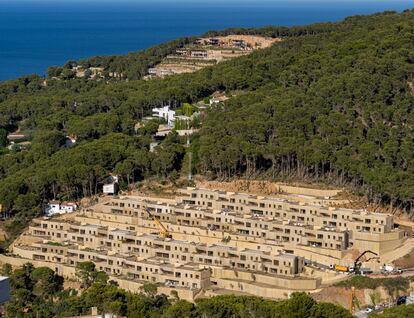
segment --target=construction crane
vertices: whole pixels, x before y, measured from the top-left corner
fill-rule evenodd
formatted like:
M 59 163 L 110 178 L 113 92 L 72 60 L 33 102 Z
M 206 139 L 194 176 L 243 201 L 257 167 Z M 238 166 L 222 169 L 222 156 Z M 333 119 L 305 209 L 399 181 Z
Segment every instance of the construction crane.
M 160 236 L 166 238 L 171 238 L 172 236 L 166 228 L 157 217 L 153 214 L 151 212 L 147 207 L 145 210 L 148 214 L 149 216 L 157 226 L 159 229 Z
M 365 255 L 369 253 L 375 255 L 375 257 L 372 257 L 366 260 L 367 261 L 371 260 L 372 259 L 378 258 L 378 254 L 372 251 L 368 250 L 366 250 L 357 257 L 354 262 L 354 272 L 355 274 L 359 274 L 360 272 L 360 268 L 362 264 L 362 263 L 358 261 Z

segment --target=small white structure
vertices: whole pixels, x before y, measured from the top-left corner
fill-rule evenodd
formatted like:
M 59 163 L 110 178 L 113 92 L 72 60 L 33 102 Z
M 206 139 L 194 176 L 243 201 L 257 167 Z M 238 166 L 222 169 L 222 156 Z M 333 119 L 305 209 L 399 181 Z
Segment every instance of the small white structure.
M 76 136 L 72 135 L 68 135 L 67 137 L 66 135 L 65 142 L 65 147 L 67 148 L 73 146 L 77 141 L 77 140 Z
M 118 183 L 113 183 L 109 184 L 104 184 L 103 187 L 103 193 L 108 195 L 112 195 L 117 194 L 119 189 L 118 187 Z
M 0 276 L 0 305 L 2 305 L 6 303 L 6 302 L 10 300 L 10 281 L 8 277 Z
M 73 212 L 77 210 L 78 206 L 76 202 L 65 202 L 61 203 L 58 201 L 51 201 L 46 207 L 44 211 L 47 216 L 49 216 L 57 214 L 62 214 L 69 213 Z
M 13 150 L 13 149 L 15 146 L 15 142 L 14 141 L 10 141 L 10 144 L 7 146 L 8 150 Z
M 153 108 L 152 111 L 154 117 L 162 118 L 166 121 L 169 126 L 174 126 L 175 116 L 175 111 L 170 109 L 170 105 L 159 108 Z
M 119 178 L 118 175 L 111 175 L 107 178 L 107 182 L 110 183 L 117 183 L 119 182 Z
M 112 175 L 107 178 L 107 183 L 103 185 L 103 193 L 109 195 L 115 195 L 118 193 L 119 189 L 118 181 L 119 179 L 117 175 Z

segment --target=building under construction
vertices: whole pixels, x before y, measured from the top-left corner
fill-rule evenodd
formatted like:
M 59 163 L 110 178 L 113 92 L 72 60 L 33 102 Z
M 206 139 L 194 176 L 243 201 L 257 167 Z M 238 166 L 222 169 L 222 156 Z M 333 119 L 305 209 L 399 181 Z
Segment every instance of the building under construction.
M 104 271 L 122 287 L 131 290 L 137 290 L 145 281 L 157 284 L 160 292 L 168 293 L 175 289 L 182 298 L 191 300 L 196 297 L 228 293 L 250 294 L 272 298 L 282 298 L 297 290 L 311 291 L 319 288 L 324 278 L 342 274 L 308 271 L 306 265 L 331 266 L 336 264 L 351 265 L 356 261 L 348 255 L 350 251 L 362 252 L 369 250 L 380 256 L 400 246 L 404 240 L 403 232 L 394 228 L 392 216 L 357 210 L 328 208 L 317 204 L 305 204 L 275 197 L 263 197 L 246 194 L 193 188 L 186 188 L 174 199 L 133 196 L 114 198 L 78 212 L 70 219 L 60 217 L 36 219 L 25 234 L 13 247 L 13 253 L 19 255 L 21 262 L 33 261 L 35 265 L 49 266 L 65 276 L 73 276 L 78 262 L 93 261 L 98 270 Z

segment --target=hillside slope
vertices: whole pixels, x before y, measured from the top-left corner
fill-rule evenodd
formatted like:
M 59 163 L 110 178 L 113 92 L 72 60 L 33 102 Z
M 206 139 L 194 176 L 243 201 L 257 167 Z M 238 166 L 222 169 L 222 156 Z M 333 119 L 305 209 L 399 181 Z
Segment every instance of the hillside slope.
M 258 170 L 267 172 L 269 176 L 281 175 L 314 178 L 328 176 L 338 182 L 352 182 L 362 187 L 373 200 L 396 203 L 410 202 L 413 197 L 414 184 L 413 139 L 413 94 L 410 86 L 413 80 L 413 62 L 414 16 L 412 11 L 400 15 L 388 13 L 362 18 L 358 17 L 346 19 L 353 27 L 343 32 L 339 31 L 321 35 L 298 38 L 285 42 L 244 61 L 245 81 L 243 86 L 249 88 L 250 92 L 232 100 L 223 108 L 217 108 L 208 118 L 201 133 L 200 144 L 201 171 L 227 177 L 242 173 L 253 174 Z
M 50 199 L 77 199 L 97 193 L 109 172 L 114 171 L 121 176 L 125 185 L 148 176 L 177 178 L 188 150 L 192 150 L 196 172 L 215 177 L 251 176 L 259 173 L 270 178 L 327 179 L 336 183 L 351 183 L 364 191 L 373 200 L 411 207 L 414 190 L 413 98 L 412 92 L 414 53 L 414 10 L 399 14 L 390 12 L 368 16 L 351 17 L 339 23 L 300 28 L 300 36 L 292 31 L 291 36 L 269 48 L 193 73 L 146 81 L 134 80 L 110 83 L 80 79 L 48 80 L 33 76 L 0 83 L 0 132 L 29 131 L 33 136 L 31 150 L 0 154 L 0 201 L 7 213 L 16 216 L 9 230 L 15 233 L 34 216 L 40 213 L 42 205 Z M 192 148 L 184 148 L 185 140 L 171 134 L 154 153 L 149 151 L 151 129 L 134 130 L 135 122 L 151 113 L 151 107 L 168 104 L 179 106 L 184 102 L 195 102 L 208 96 L 216 90 L 228 91 L 237 90 L 240 94 L 209 112 L 199 135 L 193 137 Z M 67 134 L 77 135 L 79 139 L 76 147 L 62 148 L 62 141 Z

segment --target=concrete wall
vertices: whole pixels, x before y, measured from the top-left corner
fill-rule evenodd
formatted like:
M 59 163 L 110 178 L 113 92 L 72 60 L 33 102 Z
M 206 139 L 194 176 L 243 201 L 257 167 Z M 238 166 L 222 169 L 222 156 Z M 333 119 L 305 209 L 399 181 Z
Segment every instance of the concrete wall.
M 0 255 L 0 264 L 4 264 L 8 263 L 14 267 L 20 267 L 27 263 L 32 263 L 36 267 L 47 267 L 55 271 L 60 275 L 66 278 L 75 278 L 75 267 L 54 263 L 42 261 L 20 258 L 13 257 L 4 255 Z
M 286 278 L 279 276 L 263 275 L 258 273 L 235 271 L 230 269 L 212 268 L 213 272 L 212 277 L 212 281 L 233 281 L 233 283 L 239 281 L 244 281 L 253 287 L 242 291 L 244 292 L 256 295 L 257 291 L 262 288 L 266 289 L 269 288 L 278 289 L 278 288 L 298 291 L 313 290 L 319 288 L 321 284 L 321 280 L 319 279 L 308 278 L 292 279 Z
M 385 253 L 393 250 L 401 246 L 404 232 L 400 231 L 395 231 L 387 233 L 372 233 L 354 232 L 354 247 L 360 251 L 371 250 L 377 253 Z
M 236 294 L 240 292 L 248 294 L 252 294 L 256 296 L 261 297 L 275 299 L 287 299 L 293 291 L 287 289 L 271 287 L 271 286 L 259 286 L 255 284 L 247 282 L 241 281 L 237 281 L 219 280 L 217 283 L 217 287 L 222 288 L 228 290 L 233 290 Z
M 158 287 L 158 293 L 161 293 L 170 296 L 173 290 L 177 291 L 178 295 L 180 299 L 184 299 L 190 301 L 194 300 L 194 298 L 197 292 L 195 290 L 191 290 L 182 288 L 174 288 L 163 286 Z M 120 279 L 116 277 L 111 277 L 112 280 L 116 281 L 121 289 L 124 289 L 133 292 L 138 292 L 143 284 L 143 283 L 125 280 L 124 279 Z

